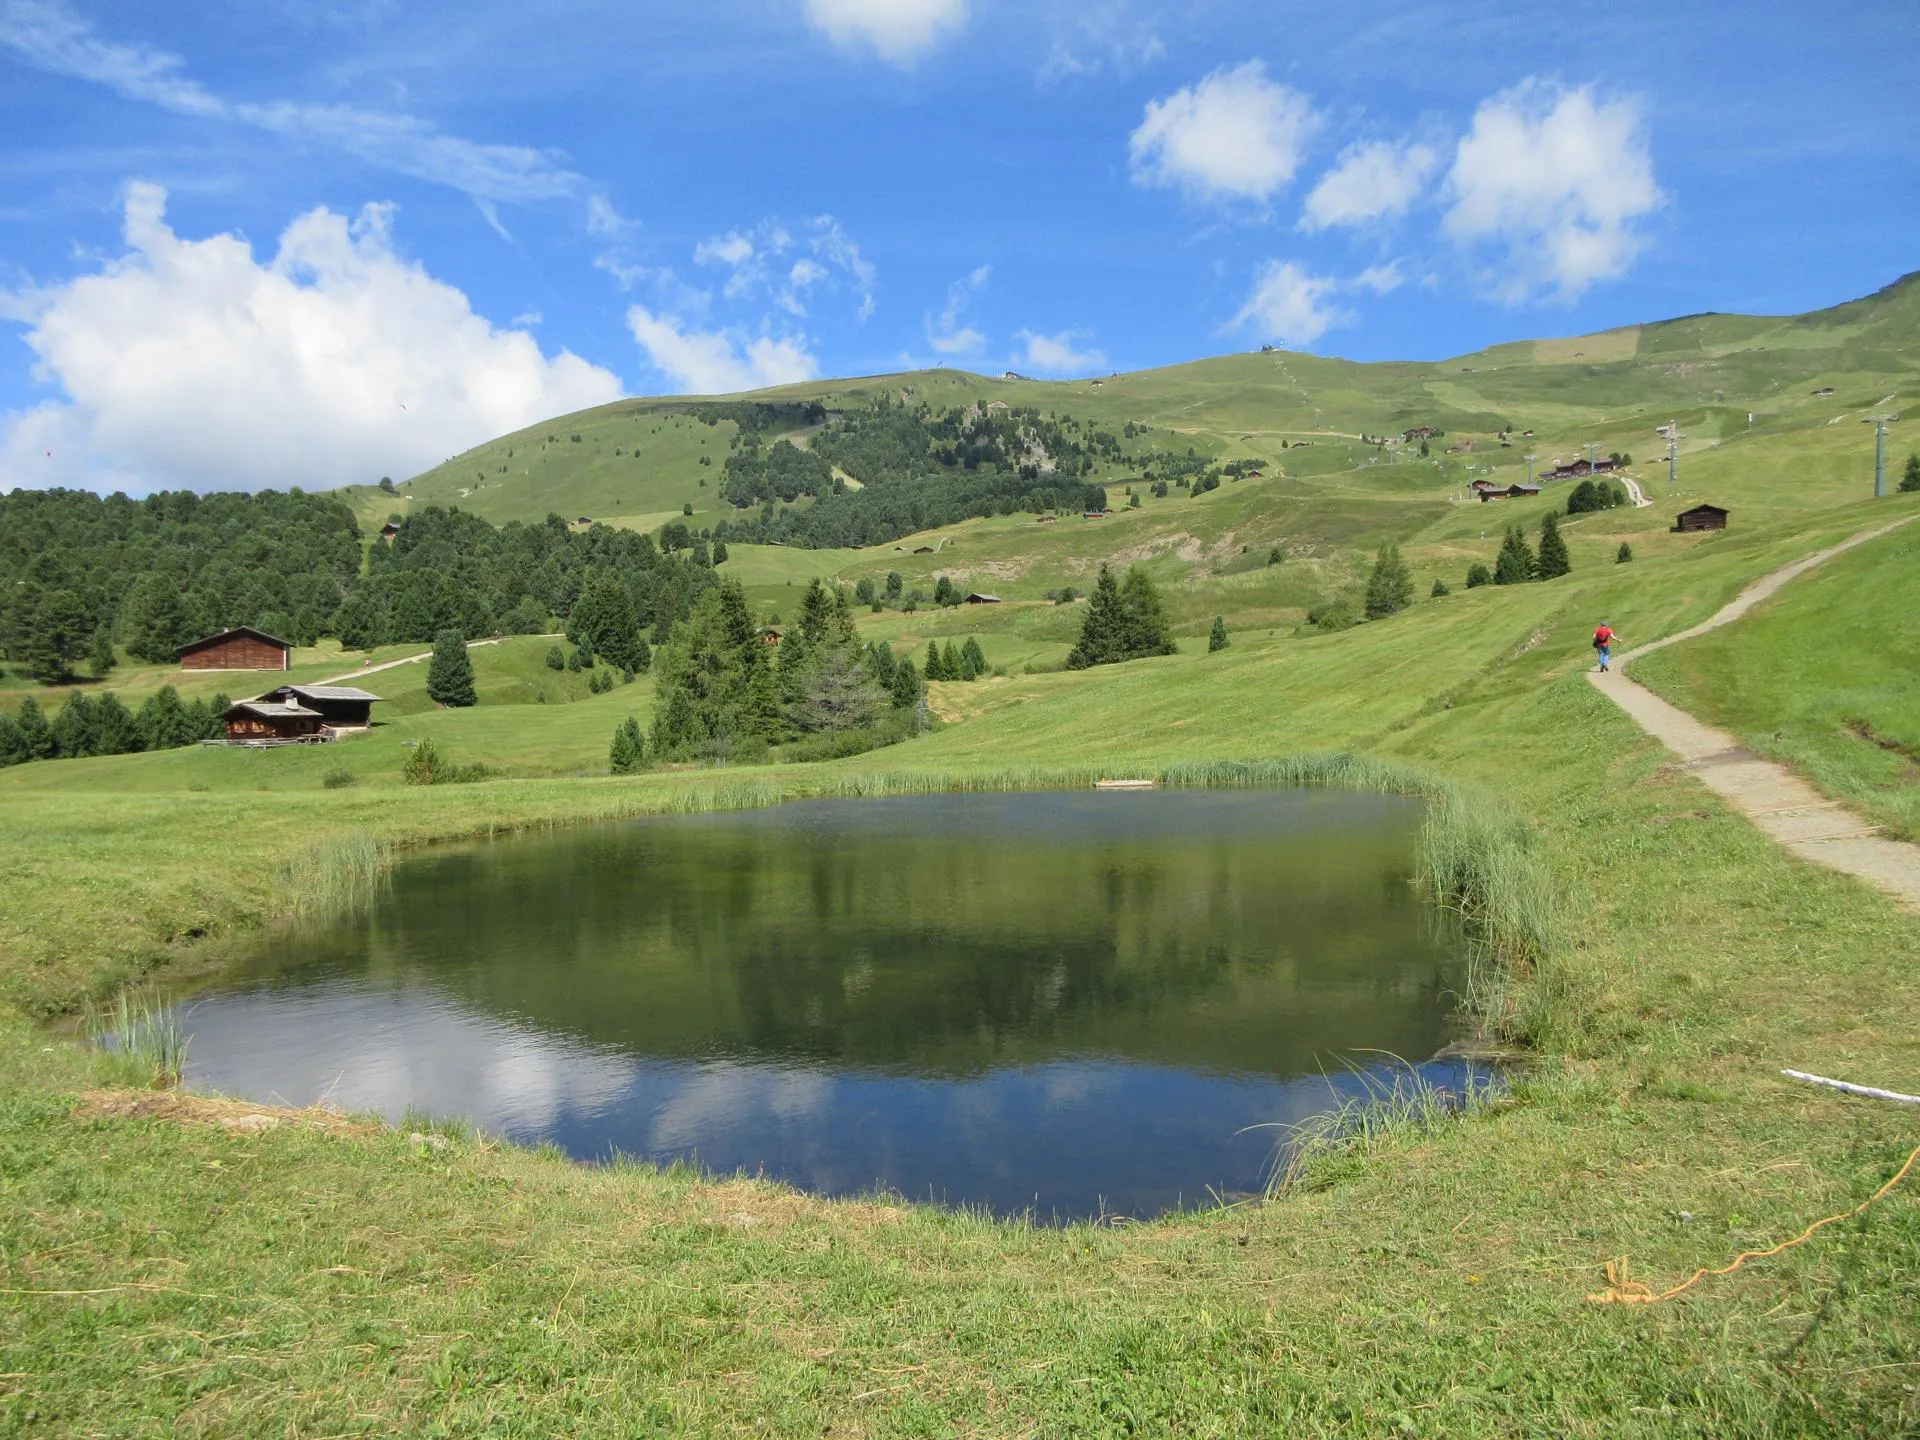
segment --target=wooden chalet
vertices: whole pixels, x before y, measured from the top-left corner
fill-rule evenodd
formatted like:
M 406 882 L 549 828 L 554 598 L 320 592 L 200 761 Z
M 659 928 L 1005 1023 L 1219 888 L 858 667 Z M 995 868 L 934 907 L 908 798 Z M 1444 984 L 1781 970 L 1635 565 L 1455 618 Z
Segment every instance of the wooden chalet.
M 320 742 L 332 738 L 326 733 L 324 717 L 318 712 L 298 703 L 285 703 L 269 700 L 240 701 L 225 712 L 226 737 L 229 743 L 256 745 Z
M 378 536 L 385 541 L 390 541 L 396 538 L 400 530 L 400 525 L 390 521 L 382 525 Z
M 915 548 L 911 553 L 916 555 L 931 554 L 936 553 L 935 547 L 923 545 Z
M 1083 519 L 1096 520 L 1106 517 L 1107 512 L 1103 510 L 1090 510 L 1083 512 Z
M 1057 523 L 1057 516 L 1049 514 L 1037 516 L 1034 523 L 1039 524 L 1052 524 Z
M 371 725 L 371 705 L 381 701 L 381 697 L 354 687 L 326 685 L 286 685 L 259 697 L 258 701 L 304 707 L 320 715 L 327 729 L 334 731 L 363 729 Z
M 970 592 L 964 598 L 963 603 L 971 605 L 992 604 L 1003 603 L 1000 596 L 978 592 Z
M 1516 482 L 1505 486 L 1489 486 L 1482 488 L 1476 483 L 1476 492 L 1483 503 L 1499 500 L 1523 498 L 1540 495 L 1541 486 Z
M 1730 513 L 1727 509 L 1710 504 L 1701 504 L 1681 513 L 1672 528 L 1675 533 L 1684 533 L 1726 530 Z
M 768 627 L 761 629 L 760 638 L 762 645 L 770 647 L 779 645 L 781 641 L 781 633 L 777 628 Z
M 233 670 L 286 670 L 291 668 L 291 644 L 251 627 L 242 626 L 192 642 L 180 650 L 181 669 L 204 671 Z

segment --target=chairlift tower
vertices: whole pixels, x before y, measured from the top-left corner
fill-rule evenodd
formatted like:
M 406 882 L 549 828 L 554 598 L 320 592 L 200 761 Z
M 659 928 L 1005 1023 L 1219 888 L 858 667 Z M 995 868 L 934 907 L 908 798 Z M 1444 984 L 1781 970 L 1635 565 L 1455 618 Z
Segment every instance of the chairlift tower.
M 1870 423 L 1876 425 L 1876 441 L 1874 483 L 1874 494 L 1876 498 L 1883 498 L 1885 493 L 1884 483 L 1885 477 L 1884 459 L 1885 443 L 1888 425 L 1898 419 L 1897 415 L 1882 414 L 1864 417 L 1862 423 Z
M 1668 422 L 1668 456 L 1669 482 L 1670 486 L 1677 486 L 1677 460 L 1679 439 L 1685 438 L 1683 432 L 1679 432 L 1677 420 Z
M 1523 457 L 1526 463 L 1527 485 L 1532 486 L 1534 478 L 1534 463 L 1538 457 L 1538 452 L 1529 452 Z

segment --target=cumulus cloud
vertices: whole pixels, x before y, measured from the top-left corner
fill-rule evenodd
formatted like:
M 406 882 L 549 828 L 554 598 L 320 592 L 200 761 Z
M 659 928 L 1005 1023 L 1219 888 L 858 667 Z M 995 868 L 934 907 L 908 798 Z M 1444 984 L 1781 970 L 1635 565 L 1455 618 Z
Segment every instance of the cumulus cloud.
M 554 152 L 530 147 L 479 143 L 444 134 L 420 117 L 344 106 L 278 100 L 243 102 L 221 98 L 189 75 L 180 57 L 151 47 L 108 40 L 60 0 L 0 0 L 0 44 L 35 68 L 100 84 L 123 96 L 192 117 L 242 124 L 303 143 L 329 145 L 371 163 L 410 177 L 455 188 L 485 201 L 522 203 L 578 194 L 584 183 Z M 482 207 L 491 224 L 500 229 L 498 216 Z
M 814 378 L 818 371 L 817 361 L 800 339 L 762 335 L 755 337 L 733 328 L 707 331 L 687 328 L 684 321 L 637 304 L 630 307 L 626 318 L 631 332 L 653 366 L 682 393 L 725 394 L 799 382 Z
M 963 323 L 964 314 L 974 296 L 984 289 L 991 275 L 991 266 L 982 264 L 968 275 L 953 282 L 948 288 L 946 305 L 939 317 L 926 317 L 925 325 L 928 343 L 943 356 L 964 356 L 978 352 L 986 343 L 985 335 L 971 325 Z
M 1308 193 L 1300 225 L 1303 230 L 1316 231 L 1335 226 L 1351 226 L 1405 214 L 1439 164 L 1440 156 L 1426 144 L 1373 141 L 1350 147 Z
M 1665 201 L 1655 179 L 1640 103 L 1633 96 L 1600 101 L 1590 86 L 1567 91 L 1533 79 L 1480 105 L 1468 133 L 1459 143 L 1446 186 L 1450 204 L 1443 221 L 1444 233 L 1466 248 L 1496 251 L 1489 286 L 1501 298 L 1516 302 L 1543 290 L 1570 301 L 1595 283 L 1624 274 L 1646 243 L 1637 225 Z
M 326 486 L 418 471 L 483 440 L 558 413 L 608 402 L 624 393 L 616 376 L 565 351 L 549 358 L 525 329 L 499 329 L 473 311 L 466 295 L 393 252 L 390 207 L 371 205 L 352 220 L 321 207 L 292 221 L 265 264 L 238 235 L 182 240 L 165 222 L 165 191 L 137 182 L 127 192 L 124 226 L 128 254 L 67 283 L 8 296 L 0 309 L 26 324 L 39 379 L 58 385 L 66 398 L 8 417 L 0 480 L 10 484 L 115 484 L 139 491 L 163 487 Z
M 967 0 L 806 0 L 807 18 L 836 44 L 849 49 L 869 49 L 890 63 L 909 67 L 962 27 L 967 17 Z
M 1013 356 L 1013 367 L 1019 370 L 1049 375 L 1081 374 L 1107 367 L 1107 356 L 1097 348 L 1080 348 L 1078 343 L 1088 332 L 1071 330 L 1049 335 L 1023 330 L 1014 336 L 1020 347 Z
M 1287 345 L 1310 345 L 1330 329 L 1350 321 L 1352 316 L 1329 302 L 1342 287 L 1336 278 L 1312 275 L 1293 261 L 1267 261 L 1258 274 L 1252 292 L 1234 320 L 1235 327 L 1252 329 L 1263 339 Z
M 1216 70 L 1196 84 L 1147 105 L 1142 122 L 1129 137 L 1133 174 L 1139 184 L 1178 188 L 1197 198 L 1216 201 L 1246 200 L 1265 203 L 1294 179 L 1307 142 L 1320 123 L 1304 95 L 1268 78 L 1261 62 L 1253 61 Z

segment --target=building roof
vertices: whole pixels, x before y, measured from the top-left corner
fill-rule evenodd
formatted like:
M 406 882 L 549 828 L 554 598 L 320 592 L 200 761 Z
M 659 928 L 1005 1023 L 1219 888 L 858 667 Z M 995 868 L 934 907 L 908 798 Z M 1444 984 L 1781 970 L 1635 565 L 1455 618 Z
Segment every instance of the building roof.
M 1731 514 L 1727 508 L 1707 503 L 1702 503 L 1680 513 L 1684 516 L 1700 514 L 1709 512 L 1724 515 Z
M 979 592 L 971 592 L 964 597 L 964 603 L 983 604 L 1003 603 L 1000 596 Z
M 291 693 L 310 700 L 333 701 L 355 701 L 376 702 L 381 701 L 381 697 L 355 687 L 324 685 L 288 685 L 277 688 L 272 694 Z
M 294 647 L 291 643 L 249 626 L 239 626 L 231 629 L 190 642 L 181 647 L 181 654 L 203 649 L 228 640 L 244 636 L 249 636 L 281 649 L 290 651 Z
M 324 719 L 321 713 L 295 703 L 285 703 L 263 700 L 237 702 L 224 713 L 229 718 L 240 712 L 249 713 L 264 719 L 297 718 Z

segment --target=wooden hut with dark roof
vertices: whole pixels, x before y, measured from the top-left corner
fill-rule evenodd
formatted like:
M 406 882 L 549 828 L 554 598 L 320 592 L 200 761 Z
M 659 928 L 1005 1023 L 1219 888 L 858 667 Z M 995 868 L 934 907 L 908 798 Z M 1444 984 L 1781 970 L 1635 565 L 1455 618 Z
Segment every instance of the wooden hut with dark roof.
M 331 685 L 286 685 L 257 698 L 262 702 L 301 706 L 320 715 L 329 730 L 337 731 L 367 728 L 371 723 L 371 705 L 381 701 L 381 697 L 354 687 Z
M 248 745 L 263 745 L 318 742 L 332 738 L 326 731 L 324 717 L 317 711 L 295 702 L 286 703 L 270 700 L 239 701 L 226 711 L 224 716 L 227 742 Z
M 1672 528 L 1674 533 L 1687 533 L 1726 530 L 1730 513 L 1728 509 L 1710 504 L 1701 504 L 1681 513 Z
M 183 670 L 290 670 L 292 644 L 249 626 L 240 626 L 190 643 L 181 649 L 179 659 Z

